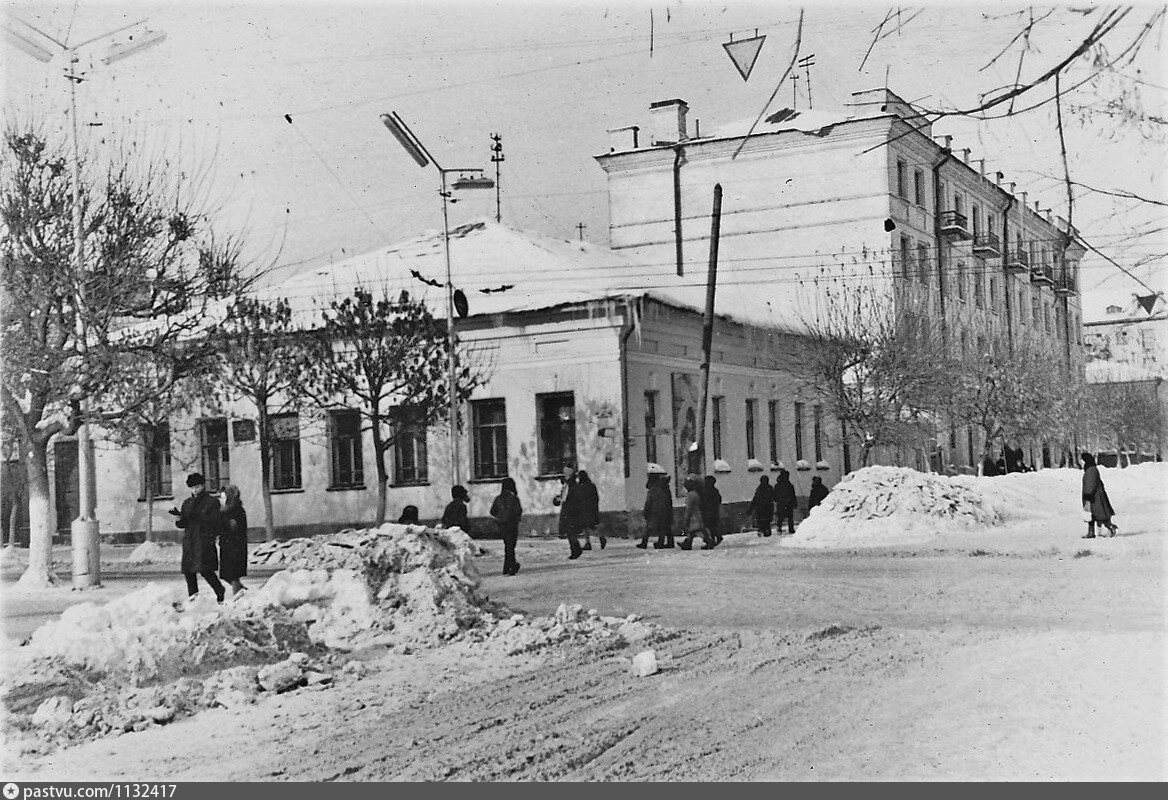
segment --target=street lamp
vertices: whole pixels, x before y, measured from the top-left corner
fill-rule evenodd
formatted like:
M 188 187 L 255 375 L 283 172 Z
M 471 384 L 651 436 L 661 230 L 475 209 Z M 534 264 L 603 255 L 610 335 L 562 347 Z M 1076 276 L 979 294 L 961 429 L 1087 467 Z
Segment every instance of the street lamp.
M 101 62 L 107 65 L 158 44 L 166 38 L 165 33 L 144 28 L 146 20 L 140 20 L 71 46 L 56 39 L 27 22 L 19 22 L 43 39 L 38 41 L 5 25 L 7 37 L 14 46 L 42 63 L 48 63 L 54 56 L 50 44 L 65 57 L 64 76 L 69 82 L 72 131 L 72 199 L 73 259 L 76 278 L 76 333 L 82 358 L 87 354 L 87 335 L 84 322 L 85 299 L 84 286 L 84 243 L 81 201 L 76 87 L 84 78 L 85 70 L 81 68 L 80 49 L 120 34 L 126 34 L 111 44 Z M 71 524 L 71 540 L 73 553 L 72 580 L 74 590 L 100 586 L 100 553 L 99 522 L 96 516 L 96 478 L 89 427 L 82 402 L 79 406 L 81 422 L 77 432 L 79 492 L 79 517 Z
M 380 116 L 383 123 L 410 157 L 422 168 L 432 163 L 439 173 L 439 194 L 442 199 L 443 235 L 445 262 L 446 315 L 448 356 L 448 376 L 450 472 L 451 487 L 459 484 L 459 453 L 457 427 L 458 417 L 457 388 L 457 363 L 455 349 L 454 320 L 454 290 L 452 281 L 447 202 L 451 194 L 450 189 L 489 189 L 494 187 L 494 182 L 483 175 L 483 169 L 466 168 L 450 169 L 442 168 L 413 132 L 409 128 L 395 111 Z M 449 173 L 459 175 L 450 188 L 446 185 Z

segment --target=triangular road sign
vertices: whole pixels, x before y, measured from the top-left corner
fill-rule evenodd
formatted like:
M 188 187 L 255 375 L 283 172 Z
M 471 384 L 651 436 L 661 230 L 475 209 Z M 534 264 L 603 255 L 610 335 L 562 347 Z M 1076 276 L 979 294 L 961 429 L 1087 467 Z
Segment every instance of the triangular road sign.
M 736 41 L 732 40 L 722 45 L 733 62 L 738 71 L 744 80 L 748 79 L 759 54 L 766 37 L 762 35 Z
M 1147 314 L 1151 315 L 1156 303 L 1159 298 L 1159 294 L 1151 294 L 1153 295 L 1136 296 L 1137 301 Z

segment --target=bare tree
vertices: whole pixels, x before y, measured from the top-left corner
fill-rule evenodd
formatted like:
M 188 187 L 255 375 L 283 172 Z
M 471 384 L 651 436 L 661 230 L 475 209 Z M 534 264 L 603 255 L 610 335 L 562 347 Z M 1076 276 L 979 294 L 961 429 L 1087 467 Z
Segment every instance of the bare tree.
M 1164 433 L 1162 412 L 1159 401 L 1160 379 L 1143 380 L 1118 380 L 1087 385 L 1089 433 L 1092 442 L 1114 445 L 1117 455 L 1117 463 L 1121 466 L 1130 466 L 1130 451 L 1151 450 L 1161 453 Z

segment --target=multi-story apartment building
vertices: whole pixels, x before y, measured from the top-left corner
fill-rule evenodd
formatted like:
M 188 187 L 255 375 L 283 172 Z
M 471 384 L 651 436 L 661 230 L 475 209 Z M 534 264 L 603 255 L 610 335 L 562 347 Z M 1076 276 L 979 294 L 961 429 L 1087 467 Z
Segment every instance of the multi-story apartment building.
M 675 264 L 678 272 L 701 280 L 708 248 L 710 199 L 715 183 L 723 187 L 719 285 L 751 285 L 755 302 L 770 309 L 774 326 L 795 331 L 812 324 L 822 294 L 841 282 L 872 285 L 925 311 L 954 352 L 976 354 L 990 347 L 1039 347 L 1068 369 L 1082 371 L 1081 315 L 1078 294 L 1079 261 L 1085 250 L 1066 223 L 1041 210 L 998 173 L 987 174 L 984 160 L 970 160 L 970 150 L 954 151 L 950 137 L 937 138 L 912 107 L 886 88 L 855 93 L 850 114 L 780 111 L 754 127 L 747 122 L 724 126 L 705 136 L 690 133 L 687 104 L 679 99 L 652 104 L 646 136 L 635 126 L 610 131 L 610 152 L 596 157 L 608 175 L 611 247 L 638 262 Z M 972 464 L 982 447 L 971 431 L 950 433 L 951 463 Z

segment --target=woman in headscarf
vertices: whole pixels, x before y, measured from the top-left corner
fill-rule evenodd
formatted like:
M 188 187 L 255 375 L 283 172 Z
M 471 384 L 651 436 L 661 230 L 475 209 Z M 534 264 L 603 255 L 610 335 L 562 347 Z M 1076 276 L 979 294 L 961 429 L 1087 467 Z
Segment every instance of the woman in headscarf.
M 1094 457 L 1089 452 L 1082 452 L 1081 457 L 1083 463 L 1082 498 L 1085 512 L 1089 512 L 1088 533 L 1081 538 L 1096 538 L 1095 529 L 1096 522 L 1108 529 L 1112 538 L 1116 535 L 1117 527 L 1111 521 L 1115 513 L 1110 502 Z
M 241 503 L 239 488 L 230 484 L 224 490 L 225 501 L 221 515 L 221 527 L 219 537 L 219 550 L 220 578 L 232 587 L 234 596 L 246 590 L 240 579 L 247 575 L 247 537 L 248 525 L 246 512 Z
M 774 511 L 774 503 L 772 491 L 768 476 L 760 476 L 759 484 L 747 509 L 753 516 L 759 535 L 769 537 L 771 533 L 771 522 Z

